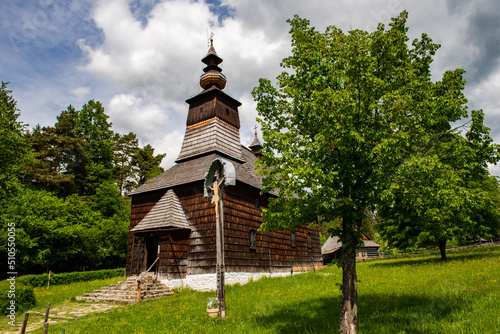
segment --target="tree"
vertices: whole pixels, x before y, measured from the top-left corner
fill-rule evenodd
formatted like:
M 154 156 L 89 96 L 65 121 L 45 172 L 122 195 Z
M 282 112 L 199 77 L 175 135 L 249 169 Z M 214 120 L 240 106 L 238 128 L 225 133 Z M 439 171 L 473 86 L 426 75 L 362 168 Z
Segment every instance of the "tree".
M 115 179 L 119 187 L 121 193 L 123 194 L 124 189 L 127 188 L 132 180 L 134 172 L 134 167 L 132 164 L 132 158 L 139 149 L 137 136 L 130 131 L 127 135 L 115 134 L 114 139 L 114 171 Z
M 32 151 L 25 138 L 26 132 L 26 125 L 18 120 L 20 114 L 16 106 L 17 103 L 12 96 L 12 92 L 6 88 L 8 83 L 2 82 L 0 88 L 0 201 L 14 195 L 20 185 L 19 179 L 23 177 L 25 173 L 23 166 L 33 161 L 33 156 Z
M 57 117 L 57 121 L 53 127 L 48 126 L 44 127 L 36 126 L 33 130 L 27 137 L 29 142 L 36 153 L 37 162 L 27 167 L 29 172 L 25 182 L 34 186 L 39 189 L 44 189 L 56 193 L 60 196 L 64 197 L 76 192 L 80 194 L 86 193 L 89 186 L 87 181 L 87 177 L 90 161 L 86 149 L 87 143 L 77 136 L 74 131 L 77 113 L 74 107 L 71 105 Z
M 471 124 L 464 137 L 460 132 L 452 131 L 446 126 L 440 136 L 436 138 L 434 145 L 418 152 L 409 160 L 402 164 L 393 177 L 393 183 L 382 195 L 382 200 L 377 207 L 378 212 L 383 220 L 378 226 L 382 235 L 391 246 L 403 249 L 435 245 L 439 246 L 442 259 L 446 261 L 446 242 L 452 238 L 463 239 L 471 237 L 486 237 L 498 229 L 500 223 L 498 213 L 499 208 L 498 195 L 492 180 L 488 175 L 487 162 L 495 164 L 498 160 L 498 146 L 492 143 L 488 128 L 483 125 L 484 115 L 481 110 L 473 110 L 471 114 Z
M 396 190 L 391 190 L 391 200 L 378 207 L 382 221 L 378 226 L 381 236 L 387 241 L 390 246 L 402 249 L 412 249 L 437 245 L 440 250 L 442 260 L 446 260 L 446 242 L 453 238 L 464 241 L 480 238 L 485 238 L 489 239 L 496 235 L 500 229 L 500 195 L 496 178 L 489 176 L 476 175 L 475 180 L 466 182 L 453 170 L 442 168 L 433 160 L 414 166 L 415 174 L 423 171 L 428 178 L 419 177 L 406 178 L 404 184 Z
M 111 128 L 112 124 L 107 121 L 109 117 L 105 112 L 101 102 L 91 100 L 82 106 L 82 109 L 76 112 L 74 133 L 86 143 L 85 148 L 85 152 L 90 159 L 88 174 L 88 180 L 90 184 L 89 190 L 92 195 L 92 190 L 99 184 L 104 181 L 113 179 L 113 140 L 114 134 Z
M 338 233 L 343 245 L 341 314 L 340 333 L 357 333 L 357 284 L 355 250 L 361 238 L 361 227 L 367 212 L 374 211 L 384 191 L 393 186 L 394 178 L 405 164 L 418 156 L 422 160 L 443 134 L 450 131 L 450 124 L 467 116 L 466 100 L 462 92 L 465 83 L 462 70 L 447 71 L 440 82 L 431 82 L 430 64 L 438 46 L 425 34 L 408 46 L 407 27 L 407 11 L 398 17 L 393 19 L 388 30 L 381 23 L 373 33 L 357 30 L 344 33 L 332 25 L 322 34 L 309 25 L 309 21 L 295 16 L 291 21 L 292 55 L 283 60 L 282 65 L 286 70 L 278 77 L 277 89 L 267 80 L 263 78 L 253 92 L 265 142 L 257 170 L 263 177 L 264 191 L 278 190 L 279 197 L 271 200 L 268 209 L 263 211 L 263 229 L 291 229 L 320 220 L 328 222 L 340 217 L 343 221 Z M 485 143 L 479 137 L 477 145 L 481 147 Z
M 91 196 L 92 202 L 88 203 L 76 194 L 69 195 L 64 200 L 45 190 L 34 190 L 27 187 L 22 188 L 14 198 L 4 204 L 0 218 L 0 256 L 7 259 L 7 227 L 15 223 L 16 231 L 16 268 L 19 274 L 32 274 L 45 272 L 48 268 L 55 272 L 82 270 L 84 266 L 88 269 L 100 269 L 124 266 L 128 241 L 130 206 L 128 201 L 121 197 L 115 184 L 105 183 L 97 189 L 96 195 Z
M 131 163 L 134 167 L 136 171 L 135 181 L 132 186 L 139 186 L 143 184 L 148 180 L 160 174 L 164 171 L 162 167 L 160 167 L 161 162 L 166 155 L 164 154 L 154 155 L 154 148 L 149 144 L 140 149 L 138 149 L 133 155 Z

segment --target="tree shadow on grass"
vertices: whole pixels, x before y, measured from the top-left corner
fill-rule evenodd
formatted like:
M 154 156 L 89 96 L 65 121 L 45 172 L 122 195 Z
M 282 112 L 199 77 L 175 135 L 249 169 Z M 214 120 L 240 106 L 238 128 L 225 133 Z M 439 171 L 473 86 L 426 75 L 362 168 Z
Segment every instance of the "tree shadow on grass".
M 358 302 L 359 333 L 399 333 L 414 334 L 427 333 L 443 319 L 461 310 L 464 302 L 459 298 L 431 298 L 409 295 L 376 295 L 372 294 L 360 296 Z M 289 304 L 265 315 L 256 316 L 255 320 L 260 328 L 264 328 L 270 332 L 286 334 L 293 333 L 331 333 L 338 332 L 340 320 L 340 297 L 330 298 L 313 298 L 308 301 L 294 304 Z

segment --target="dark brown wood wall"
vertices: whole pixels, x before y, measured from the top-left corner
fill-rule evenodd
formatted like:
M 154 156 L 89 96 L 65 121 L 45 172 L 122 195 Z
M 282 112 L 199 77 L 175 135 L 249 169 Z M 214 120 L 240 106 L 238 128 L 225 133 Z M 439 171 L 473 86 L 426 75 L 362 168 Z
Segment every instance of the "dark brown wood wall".
M 192 274 L 211 273 L 215 272 L 216 260 L 215 227 L 215 207 L 211 202 L 211 198 L 203 198 L 203 181 L 197 182 L 173 188 L 190 220 L 189 221 L 192 227 L 189 244 L 189 253 L 187 257 L 187 274 Z
M 321 247 L 318 228 L 305 228 L 296 229 L 295 236 L 296 246 L 292 248 L 290 231 L 273 231 L 257 232 L 257 243 L 255 249 L 251 249 L 249 240 L 251 228 L 258 230 L 261 224 L 261 210 L 268 207 L 269 195 L 260 195 L 257 189 L 238 183 L 236 187 L 225 187 L 224 198 L 225 226 L 225 248 L 226 272 L 268 272 L 289 271 L 294 267 L 293 271 L 313 269 L 313 262 L 316 269 L 322 267 Z M 311 248 L 308 247 L 307 236 L 308 231 L 311 235 Z M 256 209 L 255 201 L 257 197 L 261 206 Z
M 149 212 L 162 196 L 166 193 L 166 189 L 163 190 L 141 194 L 132 197 L 131 209 L 130 230 L 134 228 L 145 216 Z M 128 248 L 126 260 L 126 275 L 129 276 L 130 274 L 132 258 L 133 233 L 129 233 L 128 244 Z
M 188 266 L 189 242 L 190 230 L 173 230 L 166 232 L 159 231 L 149 232 L 138 232 L 134 235 L 150 238 L 157 238 L 160 249 L 160 258 L 158 264 L 158 272 L 165 275 L 170 279 L 181 278 L 185 278 Z M 166 189 L 164 190 L 132 196 L 131 219 L 130 229 L 136 226 L 147 214 L 166 192 Z M 129 233 L 129 243 L 127 255 L 126 270 L 126 275 L 131 275 L 133 233 Z M 152 251 L 156 253 L 157 249 L 152 250 L 147 250 L 148 252 Z M 157 268 L 153 267 L 151 271 L 153 271 Z
M 322 260 L 319 233 L 317 228 L 301 228 L 296 231 L 296 246 L 292 248 L 290 231 L 257 232 L 255 250 L 250 247 L 250 230 L 259 228 L 261 224 L 261 210 L 268 205 L 268 195 L 261 196 L 257 189 L 238 182 L 236 186 L 226 187 L 224 191 L 225 253 L 226 272 L 273 272 L 288 271 L 311 270 L 314 264 L 316 269 L 322 266 Z M 216 257 L 215 230 L 215 208 L 210 198 L 203 198 L 203 181 L 175 187 L 174 190 L 188 216 L 192 227 L 192 231 L 180 230 L 168 232 L 152 232 L 137 234 L 148 237 L 157 237 L 161 251 L 158 271 L 170 278 L 185 278 L 186 274 L 215 273 Z M 132 197 L 131 229 L 135 227 L 167 190 L 143 194 L 139 194 Z M 127 255 L 127 275 L 130 275 L 132 235 L 129 235 L 129 251 Z M 311 232 L 311 248 L 308 247 L 307 232 Z M 259 198 L 260 207 L 256 209 L 255 198 Z
M 186 125 L 189 126 L 210 119 L 214 117 L 218 117 L 228 123 L 240 129 L 240 124 L 238 112 L 238 106 L 234 102 L 227 98 L 225 94 L 217 91 L 214 91 L 198 97 L 199 98 L 190 101 L 190 103 Z

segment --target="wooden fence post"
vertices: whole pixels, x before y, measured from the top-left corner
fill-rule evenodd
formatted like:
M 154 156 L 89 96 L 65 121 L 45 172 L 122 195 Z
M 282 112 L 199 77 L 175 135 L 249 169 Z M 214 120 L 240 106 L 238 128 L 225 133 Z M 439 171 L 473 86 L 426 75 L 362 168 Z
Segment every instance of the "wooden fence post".
M 49 314 L 51 303 L 48 303 L 47 306 L 46 312 L 45 316 L 44 323 L 47 323 L 48 322 Z
M 140 286 L 141 282 L 140 280 L 137 280 L 137 301 L 136 299 L 137 304 L 140 304 L 140 300 L 141 288 Z
M 49 327 L 49 323 L 47 322 L 45 322 L 44 325 L 43 330 L 43 334 L 48 334 Z
M 25 334 L 26 329 L 28 321 L 29 316 L 29 312 L 26 312 L 24 318 L 21 331 L 21 334 Z

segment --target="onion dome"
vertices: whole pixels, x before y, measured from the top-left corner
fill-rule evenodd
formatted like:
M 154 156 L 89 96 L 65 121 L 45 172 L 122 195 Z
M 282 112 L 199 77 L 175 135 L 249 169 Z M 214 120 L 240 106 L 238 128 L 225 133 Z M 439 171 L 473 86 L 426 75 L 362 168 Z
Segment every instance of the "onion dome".
M 261 155 L 260 153 L 260 149 L 261 151 L 263 147 L 262 145 L 258 139 L 257 132 L 257 127 L 255 127 L 255 137 L 253 141 L 249 146 L 250 150 L 255 154 L 259 156 Z
M 214 86 L 222 90 L 225 86 L 227 81 L 225 76 L 221 73 L 222 69 L 218 66 L 223 60 L 218 56 L 213 46 L 213 39 L 210 40 L 211 44 L 209 50 L 206 56 L 202 60 L 203 63 L 207 65 L 203 70 L 205 72 L 200 78 L 200 86 L 205 90 L 210 88 Z

